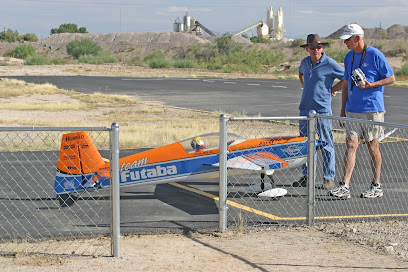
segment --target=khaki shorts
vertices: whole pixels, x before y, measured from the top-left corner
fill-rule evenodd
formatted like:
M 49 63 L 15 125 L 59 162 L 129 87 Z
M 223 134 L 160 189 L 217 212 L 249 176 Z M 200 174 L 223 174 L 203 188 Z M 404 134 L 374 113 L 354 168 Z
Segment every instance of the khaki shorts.
M 353 122 L 346 122 L 346 132 L 347 138 L 354 138 L 352 137 L 364 138 L 368 142 L 378 138 L 383 135 L 384 131 L 383 126 L 368 125 L 368 124 Z M 365 120 L 369 120 L 379 122 L 384 122 L 385 111 L 381 112 L 358 113 L 346 112 L 346 117 Z

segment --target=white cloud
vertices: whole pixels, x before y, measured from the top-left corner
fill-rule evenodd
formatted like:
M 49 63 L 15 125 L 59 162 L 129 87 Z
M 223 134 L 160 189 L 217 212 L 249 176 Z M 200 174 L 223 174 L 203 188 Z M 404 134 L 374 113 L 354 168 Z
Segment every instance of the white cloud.
M 298 10 L 299 13 L 309 14 L 313 14 L 314 12 L 310 10 Z

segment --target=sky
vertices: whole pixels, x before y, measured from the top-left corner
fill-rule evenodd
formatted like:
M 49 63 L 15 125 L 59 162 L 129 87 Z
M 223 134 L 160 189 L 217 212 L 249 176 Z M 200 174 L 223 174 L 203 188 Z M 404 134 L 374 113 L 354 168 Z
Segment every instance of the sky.
M 239 31 L 262 20 L 266 20 L 266 12 L 269 7 L 273 8 L 275 15 L 282 6 L 284 18 L 284 37 L 305 39 L 308 33 L 317 33 L 322 37 L 326 37 L 347 24 L 356 22 L 366 28 L 380 27 L 386 29 L 395 24 L 408 25 L 408 0 L 361 0 L 357 1 L 345 0 L 341 1 L 321 0 L 278 0 L 274 1 L 240 0 L 205 0 L 201 1 L 181 0 L 89 0 L 0 0 L 0 24 L 1 30 L 12 29 L 20 34 L 35 33 L 40 40 L 48 38 L 51 28 L 58 28 L 61 24 L 70 23 L 77 24 L 78 28 L 85 27 L 89 33 L 142 32 L 173 32 L 173 23 L 178 18 L 182 19 L 187 12 L 207 28 L 217 34 L 234 33 Z M 252 35 L 256 35 L 255 28 Z

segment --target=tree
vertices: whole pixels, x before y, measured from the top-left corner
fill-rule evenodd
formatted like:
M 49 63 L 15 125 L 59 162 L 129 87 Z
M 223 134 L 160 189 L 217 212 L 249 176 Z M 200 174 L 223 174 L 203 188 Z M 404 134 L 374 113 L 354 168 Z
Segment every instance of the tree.
M 50 32 L 51 34 L 68 33 L 88 33 L 85 27 L 80 27 L 78 30 L 78 26 L 76 24 L 68 23 L 66 24 L 62 24 L 58 27 L 60 28 L 52 28 Z
M 37 34 L 31 33 L 27 33 L 21 36 L 22 38 L 22 40 L 30 42 L 35 42 L 39 40 L 37 36 L 35 35 Z
M 14 31 L 10 29 L 9 29 L 6 31 L 0 32 L 0 41 L 9 42 L 16 42 L 20 40 L 18 31 Z

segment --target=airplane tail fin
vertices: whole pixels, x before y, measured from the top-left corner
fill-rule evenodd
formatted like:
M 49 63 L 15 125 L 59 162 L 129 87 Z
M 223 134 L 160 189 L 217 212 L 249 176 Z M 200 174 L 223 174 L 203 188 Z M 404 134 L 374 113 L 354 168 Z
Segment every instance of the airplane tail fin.
M 69 194 L 69 193 L 82 191 L 88 188 L 94 188 L 98 185 L 104 185 L 109 184 L 109 163 L 106 163 L 89 136 L 85 131 L 78 132 L 63 134 L 57 167 L 57 172 L 54 186 L 54 190 L 57 195 L 62 194 Z

